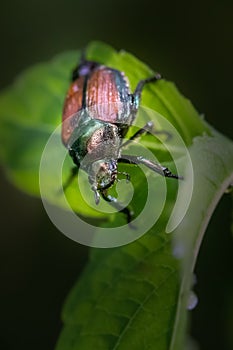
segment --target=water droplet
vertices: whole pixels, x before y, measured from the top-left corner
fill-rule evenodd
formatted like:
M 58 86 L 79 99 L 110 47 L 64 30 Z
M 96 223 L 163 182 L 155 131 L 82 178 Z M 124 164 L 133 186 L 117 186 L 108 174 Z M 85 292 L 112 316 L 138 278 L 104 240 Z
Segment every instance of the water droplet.
M 182 245 L 182 243 L 177 241 L 177 243 L 176 241 L 173 247 L 173 256 L 178 259 L 182 258 L 183 257 L 184 257 L 185 248 L 183 243 Z
M 192 291 L 191 290 L 188 298 L 187 307 L 188 310 L 192 310 L 197 306 L 198 302 L 198 298 L 196 294 Z

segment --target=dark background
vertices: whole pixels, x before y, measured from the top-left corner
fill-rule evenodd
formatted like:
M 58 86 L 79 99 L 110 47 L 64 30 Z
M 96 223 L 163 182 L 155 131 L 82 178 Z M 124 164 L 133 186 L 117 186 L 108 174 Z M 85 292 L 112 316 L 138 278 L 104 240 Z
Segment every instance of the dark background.
M 229 0 L 193 2 L 173 2 L 141 0 L 95 1 L 49 0 L 21 1 L 12 0 L 1 3 L 0 19 L 1 45 L 0 63 L 1 71 L 0 87 L 3 88 L 12 82 L 15 76 L 25 68 L 37 62 L 49 60 L 54 54 L 71 49 L 78 49 L 94 39 L 102 40 L 118 49 L 124 48 L 157 69 L 170 80 L 175 82 L 184 95 L 190 98 L 200 113 L 204 113 L 209 123 L 228 136 L 232 136 L 233 26 L 233 2 Z M 0 269 L 1 273 L 0 320 L 0 348 L 6 350 L 24 349 L 45 350 L 53 348 L 61 327 L 60 312 L 64 299 L 82 269 L 87 258 L 87 249 L 71 241 L 56 230 L 50 222 L 39 199 L 32 198 L 20 192 L 9 184 L 2 173 L 0 180 L 1 212 Z M 213 349 L 233 349 L 233 268 L 233 245 L 230 230 L 230 197 L 226 195 L 221 201 L 205 237 L 196 269 L 198 283 L 196 289 L 199 300 L 198 306 L 191 314 L 192 334 L 204 350 Z

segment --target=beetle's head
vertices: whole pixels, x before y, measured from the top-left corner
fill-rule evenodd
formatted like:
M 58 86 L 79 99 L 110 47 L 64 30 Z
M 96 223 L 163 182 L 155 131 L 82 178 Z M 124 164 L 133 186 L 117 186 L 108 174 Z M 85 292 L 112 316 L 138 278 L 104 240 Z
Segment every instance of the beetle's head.
M 117 161 L 112 159 L 108 160 L 99 160 L 92 163 L 91 166 L 89 173 L 89 181 L 92 186 L 92 189 L 95 193 L 95 201 L 98 205 L 100 196 L 98 191 L 101 191 L 113 185 L 116 179 L 117 175 Z

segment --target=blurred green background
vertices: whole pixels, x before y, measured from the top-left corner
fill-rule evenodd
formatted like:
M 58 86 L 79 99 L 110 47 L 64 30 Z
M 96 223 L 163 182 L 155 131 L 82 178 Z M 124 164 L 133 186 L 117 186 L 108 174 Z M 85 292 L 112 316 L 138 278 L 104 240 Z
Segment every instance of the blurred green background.
M 1 72 L 0 87 L 4 88 L 11 83 L 16 75 L 29 66 L 41 61 L 49 60 L 54 55 L 63 51 L 83 47 L 90 41 L 95 39 L 102 40 L 118 49 L 122 48 L 131 52 L 154 68 L 160 71 L 166 78 L 175 82 L 182 93 L 191 99 L 198 111 L 204 114 L 209 123 L 228 136 L 232 137 L 233 25 L 233 2 L 229 0 L 193 2 L 167 2 L 147 0 L 123 1 L 92 0 L 80 1 L 69 0 L 45 1 L 13 1 L 1 3 L 0 19 L 1 43 Z M 24 349 L 45 350 L 53 348 L 62 325 L 60 319 L 60 311 L 65 297 L 77 278 L 87 260 L 88 249 L 71 241 L 55 229 L 47 217 L 40 200 L 28 196 L 20 192 L 8 183 L 2 170 L 0 186 L 1 204 L 0 268 L 1 294 L 0 301 L 1 305 L 0 348 L 6 350 Z M 212 220 L 202 246 L 196 269 L 197 279 L 196 291 L 199 299 L 199 305 L 191 314 L 191 334 L 200 345 L 200 349 L 233 349 L 233 244 L 230 229 L 230 198 L 227 194 L 222 200 Z

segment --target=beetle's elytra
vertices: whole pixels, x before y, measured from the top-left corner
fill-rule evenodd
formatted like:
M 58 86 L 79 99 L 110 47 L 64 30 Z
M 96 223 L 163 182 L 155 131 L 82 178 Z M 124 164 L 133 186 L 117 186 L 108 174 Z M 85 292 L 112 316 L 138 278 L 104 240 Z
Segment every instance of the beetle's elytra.
M 62 141 L 69 151 L 75 165 L 69 180 L 65 186 L 67 186 L 77 173 L 80 167 L 87 172 L 91 188 L 94 192 L 96 205 L 99 203 L 100 197 L 109 202 L 126 215 L 128 223 L 132 220 L 131 213 L 128 208 L 123 208 L 117 199 L 108 194 L 108 188 L 112 186 L 117 179 L 118 171 L 118 163 L 143 164 L 152 170 L 164 176 L 179 179 L 177 175 L 171 173 L 169 169 L 140 156 L 131 156 L 122 154 L 122 150 L 126 144 L 132 140 L 137 138 L 144 133 L 152 130 L 153 126 L 152 122 L 148 123 L 128 140 L 124 144 L 122 141 L 131 125 L 133 124 L 140 102 L 142 90 L 147 83 L 155 82 L 161 78 L 160 73 L 146 79 L 139 81 L 134 93 L 130 92 L 128 81 L 124 73 L 96 62 L 88 61 L 83 57 L 80 63 L 74 70 L 72 76 L 72 81 L 65 100 L 63 112 L 62 127 Z M 123 173 L 128 179 L 130 175 Z

